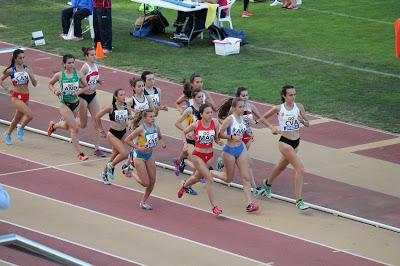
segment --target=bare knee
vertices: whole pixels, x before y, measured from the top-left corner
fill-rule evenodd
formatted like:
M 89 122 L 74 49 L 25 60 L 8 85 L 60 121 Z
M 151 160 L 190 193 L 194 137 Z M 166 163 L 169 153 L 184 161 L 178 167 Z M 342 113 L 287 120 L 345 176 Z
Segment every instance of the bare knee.
M 295 170 L 297 174 L 303 176 L 305 172 L 304 166 L 300 166 L 295 169 Z
M 122 151 L 124 152 L 120 153 L 122 157 L 123 156 L 124 158 L 128 158 L 129 154 L 129 152 L 127 151 Z
M 73 125 L 71 126 L 70 124 L 69 128 L 72 134 L 73 133 L 78 134 L 79 130 L 78 126 L 77 125 Z

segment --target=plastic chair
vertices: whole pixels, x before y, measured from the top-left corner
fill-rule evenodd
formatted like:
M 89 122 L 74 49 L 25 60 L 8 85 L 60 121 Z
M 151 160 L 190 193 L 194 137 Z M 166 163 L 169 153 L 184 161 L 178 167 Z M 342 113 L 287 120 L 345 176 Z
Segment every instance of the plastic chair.
M 231 17 L 231 9 L 236 0 L 228 0 L 228 4 L 226 6 L 222 6 L 218 7 L 218 10 L 217 17 L 215 25 L 219 27 L 223 27 L 223 22 L 228 22 L 230 26 L 231 29 L 233 29 L 233 27 Z M 225 11 L 225 17 L 221 17 L 222 11 Z
M 82 33 L 83 34 L 90 30 L 90 35 L 93 40 L 95 36 L 94 32 L 93 23 L 93 15 L 89 15 L 89 16 L 85 18 L 89 23 L 89 27 L 88 25 L 87 29 L 83 30 Z M 71 19 L 71 22 L 69 30 L 67 36 L 68 39 L 70 39 L 74 37 L 74 26 L 73 19 Z

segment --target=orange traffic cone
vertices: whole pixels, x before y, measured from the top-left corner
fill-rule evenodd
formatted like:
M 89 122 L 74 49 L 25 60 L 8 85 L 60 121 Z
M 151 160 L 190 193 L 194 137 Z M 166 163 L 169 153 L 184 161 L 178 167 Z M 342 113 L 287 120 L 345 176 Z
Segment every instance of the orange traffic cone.
M 400 57 L 400 19 L 397 19 L 395 22 L 395 40 L 396 54 L 396 58 L 399 59 Z
M 97 42 L 96 51 L 96 58 L 99 59 L 104 59 L 106 57 L 103 51 L 103 49 L 101 43 L 102 42 Z

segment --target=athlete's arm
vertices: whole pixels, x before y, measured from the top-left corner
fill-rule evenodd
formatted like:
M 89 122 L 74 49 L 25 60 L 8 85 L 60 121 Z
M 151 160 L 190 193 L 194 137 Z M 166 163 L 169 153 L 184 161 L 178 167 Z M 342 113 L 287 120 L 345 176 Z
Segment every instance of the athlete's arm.
M 99 113 L 96 114 L 95 119 L 96 124 L 99 131 L 102 136 L 105 137 L 106 134 L 102 125 L 102 123 L 101 119 L 104 115 L 108 113 L 109 115 L 112 111 L 112 105 L 109 105 L 100 110 Z
M 31 82 L 34 87 L 38 86 L 37 85 L 37 81 L 32 71 L 28 66 L 26 69 L 26 70 L 29 76 Z
M 168 111 L 168 107 L 164 105 L 161 104 L 161 99 L 162 99 L 161 95 L 162 91 L 160 88 L 156 88 L 158 89 L 159 99 L 160 100 L 159 105 L 159 110 Z
M 218 132 L 219 132 L 220 126 L 218 120 L 216 118 L 212 118 L 212 119 L 214 122 L 216 129 L 216 135 L 214 140 L 215 142 L 216 143 L 221 146 L 223 145 L 223 143 L 222 139 L 220 139 Z
M 157 127 L 158 135 L 162 148 L 164 148 L 165 150 L 166 146 L 166 145 L 163 139 L 163 136 L 161 132 L 160 127 Z
M 139 135 L 144 133 L 144 129 L 143 126 L 140 126 L 137 128 L 126 137 L 124 141 L 127 144 L 131 147 L 138 150 L 143 153 L 148 153 L 149 151 L 149 149 L 138 145 L 138 144 L 133 142 L 133 140 L 137 138 Z
M 191 132 L 193 132 L 198 125 L 198 124 L 197 120 L 195 123 L 193 123 L 183 130 L 183 132 L 185 135 Z
M 259 122 L 263 123 L 265 126 L 269 128 L 274 135 L 278 134 L 278 130 L 271 124 L 267 121 L 272 115 L 278 113 L 279 111 L 280 106 L 275 106 L 272 108 L 263 115 L 259 120 Z
M 78 73 L 77 72 L 79 79 L 80 83 L 80 87 L 79 89 L 76 93 L 76 95 L 78 95 L 88 91 L 89 89 L 89 88 L 84 75 L 79 71 L 77 71 Z
M 59 72 L 55 74 L 49 82 L 48 87 L 49 90 L 58 97 L 59 97 L 60 93 L 60 91 L 59 91 L 54 88 L 54 84 L 58 82 L 60 79 L 60 72 Z
M 7 69 L 0 78 L 0 86 L 4 89 L 8 91 L 10 94 L 12 90 L 13 89 L 9 87 L 4 84 L 4 80 L 8 77 L 11 76 L 11 69 Z
M 240 137 L 232 135 L 228 135 L 226 131 L 228 127 L 232 125 L 233 121 L 231 116 L 228 116 L 223 122 L 220 129 L 218 134 L 219 138 L 224 139 L 230 139 L 237 140 L 237 141 L 241 139 Z
M 310 126 L 308 118 L 306 116 L 305 110 L 303 105 L 299 103 L 297 103 L 297 105 L 300 111 L 300 116 L 298 118 L 301 123 L 306 127 Z
M 182 103 L 188 100 L 188 98 L 184 95 L 182 94 L 176 101 L 175 103 L 176 107 L 181 114 L 185 111 L 184 110 L 181 106 Z

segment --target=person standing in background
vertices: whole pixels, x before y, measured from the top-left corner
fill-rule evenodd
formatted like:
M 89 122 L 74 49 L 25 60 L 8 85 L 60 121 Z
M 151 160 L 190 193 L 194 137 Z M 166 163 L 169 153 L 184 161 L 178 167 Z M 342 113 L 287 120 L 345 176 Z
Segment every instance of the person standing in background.
M 75 41 L 79 41 L 83 40 L 81 25 L 81 21 L 93 13 L 93 0 L 72 0 L 71 5 L 72 7 L 62 10 L 61 14 L 62 32 L 59 37 L 65 40 L 69 40 L 67 37 L 70 26 L 70 21 L 72 17 L 74 24 L 74 36 L 71 40 Z
M 95 34 L 94 41 L 94 47 L 96 47 L 97 43 L 101 42 L 104 53 L 112 53 L 112 17 L 111 12 L 112 4 L 112 0 L 93 0 L 93 8 L 94 6 L 93 15 L 93 25 Z

